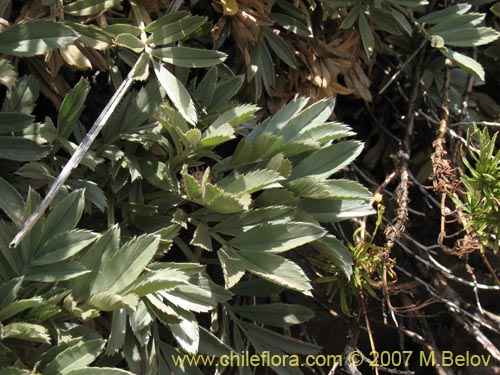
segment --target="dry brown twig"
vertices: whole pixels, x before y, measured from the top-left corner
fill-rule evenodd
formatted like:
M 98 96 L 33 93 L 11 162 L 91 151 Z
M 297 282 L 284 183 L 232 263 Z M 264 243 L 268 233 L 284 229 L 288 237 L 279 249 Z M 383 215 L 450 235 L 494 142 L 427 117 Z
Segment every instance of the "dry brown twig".
M 395 241 L 405 229 L 405 226 L 408 221 L 409 189 L 410 184 L 409 177 L 409 162 L 411 154 L 411 142 L 413 134 L 415 115 L 415 108 L 419 93 L 420 83 L 420 79 L 422 72 L 422 67 L 425 54 L 425 48 L 421 50 L 418 60 L 416 64 L 412 91 L 410 96 L 406 118 L 406 127 L 404 137 L 399 151 L 397 157 L 398 162 L 399 184 L 396 191 L 397 202 L 399 206 L 396 210 L 396 216 L 393 221 L 392 225 L 388 226 L 385 232 L 387 240 L 386 247 L 389 251 L 393 246 Z
M 408 221 L 409 203 L 409 187 L 411 183 L 409 179 L 409 164 L 411 152 L 411 142 L 413 134 L 416 106 L 419 93 L 423 62 L 426 54 L 426 48 L 422 48 L 419 54 L 416 63 L 414 74 L 413 87 L 408 103 L 408 108 L 406 118 L 406 125 L 404 137 L 397 156 L 398 164 L 399 184 L 395 191 L 398 207 L 396 210 L 396 215 L 391 224 L 386 229 L 384 233 L 386 238 L 385 250 L 386 249 L 385 260 L 383 266 L 383 273 L 382 288 L 384 297 L 383 312 L 385 322 L 386 320 L 385 303 L 387 303 L 393 322 L 398 325 L 388 291 L 387 276 L 387 262 L 390 252 L 394 245 L 396 240 L 400 237 L 401 233 L 405 231 L 405 227 Z

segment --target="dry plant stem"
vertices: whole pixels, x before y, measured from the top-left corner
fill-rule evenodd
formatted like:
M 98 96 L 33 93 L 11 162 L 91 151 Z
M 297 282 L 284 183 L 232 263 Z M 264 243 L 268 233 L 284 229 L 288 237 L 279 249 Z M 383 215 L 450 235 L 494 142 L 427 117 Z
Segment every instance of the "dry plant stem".
M 422 67 L 425 55 L 425 48 L 420 53 L 415 69 L 415 74 L 413 84 L 413 89 L 409 98 L 408 110 L 406 118 L 407 122 L 405 133 L 401 147 L 398 153 L 398 169 L 400 182 L 396 190 L 397 202 L 399 206 L 392 224 L 386 228 L 385 232 L 386 240 L 385 246 L 386 250 L 385 259 L 383 267 L 383 289 L 384 300 L 389 308 L 392 319 L 396 326 L 398 325 L 393 309 L 388 291 L 386 261 L 388 260 L 390 252 L 395 242 L 405 230 L 405 226 L 408 220 L 409 188 L 409 163 L 411 151 L 411 141 L 413 133 L 415 114 L 415 109 L 420 87 L 420 79 L 422 72 Z M 385 308 L 384 302 L 384 321 L 386 321 Z
M 396 190 L 396 194 L 399 207 L 396 211 L 396 216 L 392 225 L 385 232 L 387 240 L 386 247 L 389 251 L 393 247 L 395 239 L 399 237 L 400 233 L 404 231 L 408 219 L 409 189 L 409 163 L 411 152 L 411 140 L 413 135 L 415 112 L 415 108 L 419 92 L 423 61 L 425 56 L 425 48 L 420 54 L 415 69 L 415 73 L 412 92 L 409 101 L 408 109 L 406 117 L 407 123 L 405 133 L 400 150 L 397 155 L 399 164 L 398 169 L 400 182 Z
M 430 340 L 423 337 L 419 334 L 415 332 L 405 328 L 397 327 L 391 325 L 387 325 L 390 327 L 396 329 L 403 334 L 412 340 L 416 343 L 421 345 L 425 349 L 429 352 L 440 353 L 439 349 L 435 346 L 435 342 L 431 343 L 429 343 Z M 427 325 L 426 321 L 424 321 L 423 325 L 427 326 Z M 427 327 L 427 331 L 425 332 L 428 332 L 428 327 Z M 435 363 L 438 363 L 437 359 Z M 440 372 L 437 373 L 441 374 Z
M 470 318 L 465 316 L 458 310 L 448 305 L 448 310 L 458 323 L 460 323 L 468 333 L 472 336 L 482 345 L 484 349 L 488 351 L 497 361 L 500 360 L 500 351 L 486 336 L 479 328 L 481 326 L 481 322 L 477 323 L 477 316 L 473 323 Z M 451 299 L 458 301 L 460 301 L 460 295 L 447 284 L 446 280 L 441 277 L 436 281 L 439 283 L 439 287 L 444 290 L 446 294 Z M 483 322 L 483 326 L 487 327 Z
M 408 357 L 404 354 L 406 349 L 405 342 L 405 337 L 403 333 L 399 331 L 398 330 L 399 346 L 399 351 L 403 353 L 404 363 L 404 368 L 406 371 L 410 371 L 409 365 L 410 364 L 406 362 L 409 362 Z
M 427 341 L 432 348 L 436 358 L 435 363 L 435 369 L 437 374 L 442 375 L 455 375 L 455 372 L 451 368 L 438 365 L 442 362 L 442 355 L 435 341 L 432 331 L 428 325 L 427 320 L 423 317 L 419 320 L 424 327 L 424 332 L 426 332 L 427 337 Z
M 380 365 L 373 364 L 373 361 L 371 360 L 366 356 L 365 357 L 366 362 L 376 369 L 376 370 L 380 370 L 386 373 L 392 374 L 407 375 L 412 375 L 416 373 L 414 371 L 406 370 L 400 370 L 388 368 Z
M 461 323 L 464 329 L 472 336 L 476 339 L 476 341 L 498 361 L 500 361 L 500 351 L 482 331 L 480 331 L 476 324 L 472 324 L 464 319 L 458 314 L 452 311 L 452 313 L 457 322 Z
M 374 177 L 369 175 L 361 169 L 353 165 L 353 169 L 363 177 L 364 179 L 375 187 L 377 187 L 374 193 L 381 193 L 386 194 L 389 198 L 393 198 L 394 194 L 386 188 L 385 184 L 390 184 L 395 177 L 397 176 L 395 172 L 390 173 L 386 178 L 382 184 L 376 182 Z M 411 213 L 420 216 L 425 217 L 426 215 L 424 212 L 418 211 L 409 207 L 408 210 Z M 412 177 L 411 172 L 409 172 L 409 176 Z
M 444 84 L 442 98 L 442 115 L 440 120 L 438 132 L 436 140 L 433 142 L 434 152 L 431 158 L 433 169 L 433 185 L 436 190 L 441 192 L 440 208 L 441 214 L 441 223 L 440 232 L 438 238 L 438 243 L 442 245 L 446 234 L 445 230 L 446 220 L 446 198 L 449 187 L 447 185 L 450 176 L 448 176 L 450 169 L 449 161 L 445 159 L 447 152 L 445 149 L 446 137 L 449 118 L 449 96 L 451 81 L 451 65 L 452 63 L 450 59 L 445 59 L 445 71 Z
M 357 345 L 359 334 L 359 314 L 357 314 L 357 317 L 351 318 L 350 321 L 348 337 L 350 338 L 348 343 L 345 348 L 343 353 L 344 361 L 344 366 L 347 373 L 353 375 L 363 375 L 348 359 L 349 354 L 357 349 Z
M 465 265 L 465 267 L 472 279 L 474 284 L 473 289 L 478 309 L 480 311 L 481 315 L 484 315 L 484 311 L 480 302 L 480 300 L 478 290 L 478 285 L 476 277 L 474 273 L 474 270 L 470 265 L 467 258 Z
M 396 176 L 396 172 L 394 171 L 389 174 L 388 174 L 382 184 L 377 188 L 376 193 L 380 193 L 384 190 L 385 190 L 388 185 L 393 181 Z
M 93 125 L 51 186 L 46 196 L 40 204 L 25 222 L 19 231 L 9 245 L 12 248 L 17 247 L 23 239 L 44 213 L 68 178 L 73 170 L 78 166 L 88 150 L 117 107 L 120 102 L 123 98 L 130 87 L 139 68 L 144 62 L 144 58 L 148 59 L 146 55 L 141 55 L 126 77 L 98 117 Z
M 379 95 L 383 94 L 385 91 L 394 81 L 400 74 L 405 67 L 410 63 L 425 46 L 428 42 L 425 38 L 417 49 L 412 53 L 406 61 L 402 64 L 398 70 L 380 90 Z
M 479 290 L 500 290 L 500 286 L 494 285 L 487 285 L 478 283 L 474 276 L 474 283 L 454 275 L 452 271 L 447 268 L 437 261 L 425 248 L 426 247 L 422 245 L 426 253 L 427 257 L 429 261 L 424 259 L 415 253 L 415 251 L 409 248 L 400 240 L 396 240 L 396 242 L 401 249 L 402 249 L 409 255 L 429 269 L 433 269 L 441 273 L 446 278 Z M 404 235 L 405 238 L 416 243 L 416 241 L 409 236 Z
M 500 334 L 500 330 L 494 326 L 490 323 L 479 317 L 475 314 L 470 313 L 459 305 L 456 301 L 461 301 L 460 296 L 456 293 L 453 294 L 453 298 L 455 298 L 455 300 L 445 297 L 443 293 L 439 293 L 435 288 L 421 278 L 415 275 L 411 272 L 397 265 L 396 264 L 395 268 L 409 277 L 414 279 L 424 286 L 428 293 L 446 305 L 448 308 L 458 312 L 462 315 L 487 328 L 496 334 Z M 452 289 L 446 285 L 447 290 Z M 494 323 L 498 325 L 496 321 Z
M 359 290 L 359 297 L 361 306 L 361 310 L 363 311 L 366 326 L 370 343 L 371 350 L 376 353 L 376 347 L 371 328 L 365 303 L 365 298 L 363 292 L 363 290 Z M 375 372 L 377 375 L 379 374 L 378 367 L 379 366 L 375 366 L 374 368 Z
M 481 254 L 483 261 L 487 267 L 490 273 L 493 277 L 497 285 L 500 286 L 500 280 L 497 275 L 496 272 L 487 258 L 484 251 L 481 251 Z

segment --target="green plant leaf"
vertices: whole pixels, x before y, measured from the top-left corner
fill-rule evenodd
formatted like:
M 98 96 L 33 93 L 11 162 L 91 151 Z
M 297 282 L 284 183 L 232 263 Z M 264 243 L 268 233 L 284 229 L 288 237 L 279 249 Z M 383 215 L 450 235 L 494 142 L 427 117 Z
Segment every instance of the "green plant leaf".
M 312 38 L 313 36 L 312 32 L 308 28 L 306 25 L 294 18 L 280 13 L 271 13 L 270 18 L 286 30 L 292 33 L 302 36 Z
M 0 310 L 2 310 L 12 303 L 16 298 L 21 286 L 23 280 L 22 276 L 11 280 L 5 283 L 0 286 Z M 0 319 L 0 321 L 2 320 L 4 319 Z
M 4 321 L 24 311 L 33 307 L 42 306 L 46 303 L 41 297 L 32 297 L 34 298 L 17 300 L 11 303 L 6 307 L 0 310 L 0 321 Z
M 86 367 L 88 365 L 93 362 L 102 351 L 106 342 L 101 339 L 94 339 L 96 340 L 81 341 L 61 352 L 46 366 L 43 372 L 44 375 L 63 375 L 73 370 Z
M 281 327 L 304 323 L 313 318 L 315 313 L 310 309 L 302 305 L 279 303 L 270 303 L 272 304 L 240 306 L 231 306 L 232 311 L 248 319 L 257 321 L 257 322 L 273 326 Z
M 81 78 L 74 88 L 65 96 L 57 116 L 57 127 L 58 135 L 67 139 L 74 129 L 77 121 L 84 108 L 84 104 L 90 89 L 90 84 L 85 78 Z
M 47 265 L 30 267 L 27 272 L 25 279 L 31 281 L 35 281 L 51 283 L 61 281 L 69 280 L 90 272 L 86 267 L 75 261 L 63 261 L 63 262 Z
M 153 293 L 160 290 L 167 290 L 172 288 L 181 284 L 187 284 L 189 279 L 190 275 L 179 269 L 173 268 L 164 268 L 160 270 L 152 271 L 147 272 L 140 276 L 136 281 L 126 288 L 123 292 L 127 294 L 132 293 L 140 297 Z
M 127 48 L 136 53 L 140 53 L 144 50 L 145 46 L 145 44 L 137 37 L 131 34 L 125 33 L 124 34 L 120 34 L 116 36 L 115 43 L 117 45 Z
M 254 343 L 260 343 L 262 347 L 270 349 L 275 348 L 287 353 L 294 354 L 300 354 L 305 355 L 318 353 L 321 348 L 319 346 L 277 333 L 268 329 L 260 327 L 256 325 L 245 322 L 240 322 L 245 328 L 245 335 Z
M 176 323 L 169 324 L 170 329 L 173 336 L 181 348 L 186 352 L 194 355 L 197 351 L 199 346 L 200 333 L 199 335 L 199 327 L 193 314 L 189 312 L 181 312 L 182 320 Z
M 94 367 L 90 367 L 86 368 L 78 369 L 70 371 L 65 375 L 134 375 L 133 373 L 120 369 L 116 368 Z
M 180 285 L 170 290 L 157 292 L 170 303 L 182 308 L 182 309 L 197 312 L 207 312 L 212 310 L 216 307 L 218 302 L 223 302 L 231 298 L 232 294 L 228 292 L 220 286 L 211 282 L 199 275 L 197 275 L 193 278 L 203 282 L 198 285 L 190 284 Z
M 296 68 L 296 63 L 297 65 L 296 59 L 292 50 L 286 42 L 280 36 L 276 34 L 272 31 L 267 28 L 263 29 L 266 40 L 268 44 L 276 55 L 289 66 L 292 68 Z
M 22 225 L 23 219 L 23 213 L 25 204 L 23 198 L 15 188 L 7 181 L 0 176 L 0 209 L 15 223 L 19 226 Z
M 243 281 L 231 288 L 231 291 L 238 295 L 247 296 L 264 297 L 268 297 L 274 294 L 278 294 L 285 290 L 286 288 L 282 286 L 271 283 L 264 279 L 255 279 L 253 280 Z
M 49 344 L 50 342 L 50 337 L 49 333 L 47 329 L 41 325 L 29 323 L 19 322 L 14 322 L 16 323 L 11 323 L 4 326 L 0 335 L 1 339 L 10 338 Z
M 233 349 L 212 333 L 206 329 L 200 326 L 199 328 L 200 340 L 199 342 L 198 353 L 203 353 L 219 357 L 225 354 L 229 356 Z
M 227 249 L 222 248 L 217 251 L 217 255 L 221 264 L 223 272 L 225 282 L 225 286 L 227 289 L 231 288 L 237 284 L 244 275 L 246 269 L 238 256 L 234 256 L 234 251 Z
M 470 57 L 450 49 L 440 49 L 441 53 L 453 61 L 458 65 L 469 72 L 475 75 L 483 81 L 485 80 L 485 72 L 481 64 L 472 58 Z
M 428 1 L 426 0 L 386 0 L 389 2 L 393 4 L 400 5 L 408 7 L 419 7 L 423 6 L 428 5 Z
M 17 80 L 14 87 L 10 90 L 8 92 L 2 106 L 2 111 L 7 112 L 19 112 L 27 115 L 31 115 L 34 109 L 36 100 L 37 100 L 39 93 L 39 87 L 37 79 L 32 75 L 28 75 Z
M 121 309 L 132 309 L 136 307 L 139 302 L 138 296 L 134 294 L 120 295 L 112 292 L 104 291 L 93 295 L 89 300 L 88 303 L 101 311 L 115 311 Z
M 369 26 L 368 21 L 364 13 L 360 13 L 358 21 L 358 25 L 364 49 L 369 59 L 374 52 L 375 42 L 372 30 Z
M 300 111 L 300 114 L 302 110 L 306 105 L 309 99 L 304 97 L 300 97 L 290 101 L 286 106 L 282 108 L 272 117 L 268 119 L 263 123 L 257 127 L 250 133 L 248 137 L 252 143 L 256 141 L 264 132 L 279 135 L 281 134 L 281 130 L 287 125 L 291 118 L 295 118 Z M 307 123 L 303 123 L 304 126 Z
M 170 44 L 185 38 L 202 26 L 206 21 L 204 17 L 187 15 L 184 12 L 184 17 L 178 19 L 160 26 L 160 23 L 166 21 L 166 17 L 163 21 L 161 18 L 154 23 L 148 26 L 145 30 L 152 33 L 146 40 L 146 44 L 153 44 L 157 46 L 161 45 Z M 168 20 L 172 19 L 177 16 L 173 14 Z
M 21 113 L 5 112 L 0 112 L 0 134 L 3 134 L 13 132 L 17 132 L 21 131 L 33 123 L 33 116 Z
M 484 21 L 485 14 L 479 13 L 466 13 L 468 14 L 458 15 L 455 17 L 439 23 L 433 26 L 426 31 L 430 34 L 435 34 L 448 33 L 452 31 L 457 31 L 464 28 L 469 27 L 473 27 L 478 25 Z
M 0 136 L 0 159 L 4 159 L 18 161 L 31 161 L 38 160 L 48 154 L 49 148 L 41 145 L 30 139 L 20 137 Z
M 34 258 L 30 263 L 31 266 L 48 265 L 68 259 L 81 251 L 96 239 L 96 234 L 85 230 L 74 230 L 62 233 L 51 238 L 39 249 L 36 252 Z
M 202 190 L 202 196 L 201 203 L 207 207 L 219 213 L 233 213 L 248 210 L 249 206 L 251 202 L 251 198 L 249 194 L 245 194 L 238 196 L 226 192 L 220 188 L 210 183 L 206 183 L 201 186 Z
M 197 68 L 210 67 L 218 64 L 222 62 L 227 58 L 226 54 L 218 51 L 186 47 L 165 47 L 163 48 L 158 48 L 151 51 L 151 55 L 156 57 L 167 63 L 188 68 Z
M 350 127 L 344 124 L 335 122 L 326 122 L 328 123 L 309 124 L 305 126 L 288 140 L 289 144 L 284 145 L 284 147 L 291 146 L 292 143 L 309 142 L 309 144 L 314 144 L 316 148 L 319 148 L 319 144 L 317 145 L 311 142 L 323 143 L 351 136 L 355 134 Z
M 90 202 L 103 212 L 107 206 L 107 199 L 105 194 L 99 186 L 95 182 L 86 180 L 82 180 L 78 179 L 79 180 L 69 180 L 68 185 L 73 189 L 84 189 L 85 193 L 85 199 Z
M 500 18 L 500 5 L 497 1 L 496 3 L 492 5 L 490 9 L 496 16 Z
M 229 241 L 229 244 L 236 247 L 245 252 L 256 252 L 281 253 L 313 241 L 320 238 L 327 233 L 324 229 L 314 224 L 297 222 L 290 222 L 292 223 L 258 225 L 241 234 Z
M 168 306 L 155 296 L 155 294 L 149 294 L 144 300 L 148 308 L 163 324 L 167 325 L 171 323 L 179 322 L 180 319 L 177 313 L 169 306 Z
M 343 29 L 348 29 L 354 26 L 354 25 L 358 20 L 361 13 L 362 8 L 359 6 L 355 6 L 351 8 L 351 10 L 347 14 L 342 22 L 340 26 Z
M 214 109 L 226 104 L 238 91 L 241 87 L 244 81 L 244 75 L 240 75 L 231 78 L 225 81 L 218 83 L 215 88 L 215 92 L 217 92 L 217 95 L 214 95 L 210 103 L 207 107 L 210 109 Z
M 178 12 L 173 12 L 165 15 L 161 17 L 147 25 L 144 29 L 145 31 L 150 33 L 155 31 L 166 25 L 173 23 L 184 18 L 190 17 L 190 13 L 186 11 L 176 11 Z
M 113 41 L 109 34 L 100 28 L 92 24 L 85 25 L 80 23 L 72 22 L 65 20 L 64 24 L 72 28 L 76 32 L 80 35 L 78 42 L 84 45 L 94 49 L 101 50 L 105 50 L 111 48 L 113 44 Z
M 377 212 L 371 207 L 370 203 L 362 200 L 334 200 L 312 199 L 304 199 L 298 203 L 298 207 L 306 212 L 320 222 L 336 222 L 353 218 L 370 215 Z
M 119 227 L 115 225 L 102 234 L 86 252 L 81 256 L 80 261 L 82 265 L 92 272 L 82 276 L 77 280 L 70 281 L 70 287 L 73 291 L 74 295 L 77 300 L 81 300 L 86 298 L 89 296 L 91 287 L 93 284 L 99 270 L 101 263 L 118 251 L 119 247 L 120 232 Z
M 91 291 L 91 296 L 101 292 L 107 292 L 111 293 L 120 291 L 136 280 L 155 254 L 158 248 L 160 240 L 160 236 L 150 235 L 144 235 L 133 239 L 127 243 L 117 251 L 114 249 L 106 249 L 105 253 L 101 255 L 102 260 L 99 266 L 99 270 L 92 284 Z
M 0 375 L 37 375 L 39 374 L 34 374 L 32 371 L 15 367 L 7 367 L 0 369 Z
M 107 125 L 103 130 L 103 134 L 106 140 L 110 142 L 114 141 L 119 134 L 130 132 L 136 129 L 148 121 L 156 110 L 162 99 L 159 83 L 155 80 L 149 80 L 149 82 L 137 92 L 130 92 L 124 99 L 124 101 L 117 111 L 114 112 Z
M 394 19 L 402 30 L 409 36 L 412 36 L 413 32 L 412 26 L 404 15 L 400 12 L 394 9 L 391 9 L 392 15 Z
M 454 31 L 443 31 L 438 34 L 443 38 L 446 45 L 460 47 L 469 47 L 485 45 L 497 40 L 500 35 L 500 32 L 488 27 L 467 27 Z
M 243 266 L 252 273 L 278 285 L 307 294 L 311 288 L 308 278 L 304 273 L 301 268 L 291 261 L 277 255 L 265 253 L 239 251 L 238 253 L 230 254 L 236 258 L 240 258 Z
M 196 124 L 197 118 L 196 107 L 188 92 L 184 86 L 176 77 L 160 64 L 153 60 L 154 71 L 161 85 L 169 98 L 186 121 L 192 124 Z
M 372 22 L 376 25 L 376 27 L 391 34 L 396 35 L 401 35 L 400 31 L 397 24 L 394 20 L 391 11 L 384 9 L 380 9 L 375 7 L 370 9 L 369 17 Z
M 71 43 L 77 39 L 78 35 L 70 28 L 62 24 L 51 21 L 47 19 L 33 20 L 15 24 L 9 28 L 0 33 L 0 53 L 16 56 L 27 57 L 41 54 L 52 51 L 57 48 Z
M 258 106 L 252 105 L 237 105 L 226 111 L 221 115 L 207 127 L 206 132 L 209 133 L 224 125 L 228 124 L 233 127 L 235 127 L 240 124 L 253 118 L 254 114 L 260 109 Z
M 330 145 L 312 153 L 312 154 L 300 161 L 293 169 L 290 180 L 308 176 L 314 176 L 318 178 L 328 177 L 353 161 L 361 152 L 363 148 L 363 144 L 357 141 L 352 141 L 350 140 Z
M 42 217 L 31 229 L 29 232 L 21 242 L 21 252 L 23 260 L 24 265 L 28 264 L 32 258 L 34 253 L 38 248 L 41 240 L 43 227 L 45 221 Z M 24 221 L 27 220 L 34 211 L 39 205 L 41 200 L 40 196 L 35 190 L 30 187 L 27 198 L 26 203 L 23 214 Z
M 43 244 L 49 239 L 54 236 L 72 229 L 76 227 L 82 215 L 84 207 L 84 194 L 83 190 L 76 190 L 68 195 L 57 204 L 49 214 L 46 220 L 43 230 L 43 234 L 41 242 Z
M 87 16 L 96 14 L 102 12 L 119 4 L 120 4 L 121 0 L 77 0 L 69 4 L 64 5 L 63 9 L 65 13 L 75 16 Z
M 278 153 L 279 148 L 282 143 L 282 138 L 268 133 L 265 133 L 258 137 L 257 136 L 255 143 L 250 143 L 248 139 L 244 138 L 240 141 L 231 157 L 228 167 L 232 167 L 254 163 L 270 159 L 274 154 Z
M 312 177 L 304 177 L 292 181 L 288 187 L 295 195 L 302 197 L 317 199 L 358 199 L 369 200 L 372 196 L 371 192 L 363 186 L 353 181 L 345 180 L 323 180 Z
M 207 251 L 213 251 L 211 238 L 208 226 L 202 223 L 198 225 L 197 226 L 190 244 L 194 246 L 197 246 Z
M 127 325 L 127 321 L 129 316 L 130 310 L 127 311 L 125 308 L 113 311 L 110 332 L 107 345 L 105 354 L 108 356 L 112 355 L 116 353 L 121 349 L 123 349 L 125 342 Z
M 96 318 L 101 314 L 98 310 L 91 308 L 87 305 L 82 306 L 78 306 L 77 302 L 76 302 L 70 293 L 64 300 L 63 305 L 64 305 L 64 309 L 70 313 L 74 316 L 79 318 L 83 320 L 87 320 L 89 319 Z
M 201 187 L 195 178 L 187 173 L 188 172 L 183 172 L 185 173 L 182 173 L 183 180 L 185 187 L 186 192 L 189 199 L 198 199 L 201 195 Z
M 103 29 L 105 33 L 112 34 L 113 36 L 117 36 L 120 34 L 129 34 L 133 35 L 137 37 L 140 37 L 141 33 L 141 29 L 138 27 L 133 25 L 122 23 L 116 23 L 118 24 L 114 24 L 108 25 Z
M 258 169 L 260 170 L 255 170 L 246 174 L 233 177 L 229 177 L 218 181 L 217 185 L 225 191 L 238 196 L 241 196 L 246 193 L 250 194 L 266 188 L 281 187 L 283 186 L 278 182 L 285 180 L 278 172 L 266 169 Z
M 217 68 L 212 66 L 207 72 L 196 88 L 195 95 L 201 102 L 205 107 L 209 107 L 214 95 L 213 95 L 215 91 L 217 78 Z
M 472 5 L 466 3 L 458 4 L 453 6 L 447 7 L 441 10 L 433 12 L 422 17 L 416 20 L 421 23 L 432 24 L 437 24 L 448 20 L 456 17 L 457 15 L 464 14 L 469 11 L 472 7 Z
M 332 235 L 327 235 L 319 240 L 312 243 L 312 246 L 317 250 L 324 256 L 331 260 L 346 276 L 349 280 L 353 272 L 354 261 L 353 260 L 352 255 L 348 248 Z
M 282 132 L 284 141 L 288 142 L 293 139 L 298 135 L 316 126 L 325 122 L 331 115 L 335 105 L 335 101 L 330 99 L 323 99 L 309 106 L 297 114 L 287 121 L 283 123 L 280 127 L 276 127 L 274 132 L 277 136 Z M 271 126 L 269 125 L 266 129 L 266 131 L 270 131 Z
M 202 139 L 200 142 L 200 146 L 205 147 L 213 147 L 226 142 L 234 138 L 235 138 L 235 130 L 230 124 L 226 123 L 214 129 L 209 127 L 202 135 Z
M 254 226 L 260 224 L 266 224 L 274 222 L 277 223 L 285 223 L 291 221 L 296 213 L 295 208 L 284 206 L 271 206 L 251 210 L 246 212 L 240 213 L 226 217 L 216 225 L 213 228 L 215 231 L 234 236 L 236 236 L 244 232 Z
M 17 76 L 17 75 L 14 68 L 6 59 L 0 58 L 0 83 L 4 85 L 9 89 L 10 89 L 14 86 Z

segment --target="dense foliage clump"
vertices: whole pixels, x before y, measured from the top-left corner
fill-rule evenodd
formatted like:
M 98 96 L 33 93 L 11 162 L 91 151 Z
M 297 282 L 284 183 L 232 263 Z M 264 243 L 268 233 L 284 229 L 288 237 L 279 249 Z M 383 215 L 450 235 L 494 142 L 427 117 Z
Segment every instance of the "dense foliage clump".
M 319 307 L 340 318 L 320 325 L 344 329 L 349 339 L 325 350 L 338 350 L 347 356 L 358 347 L 368 353 L 386 344 L 374 337 L 370 321 L 382 321 L 401 328 L 401 351 L 407 338 L 426 351 L 450 347 L 445 335 L 434 338 L 425 312 L 433 313 L 433 302 L 445 303 L 451 316 L 495 358 L 499 350 L 483 330 L 494 326 L 494 305 L 481 305 L 479 291 L 498 292 L 500 283 L 495 272 L 499 242 L 499 153 L 496 135 L 491 135 L 487 126 L 498 126 L 500 107 L 491 94 L 498 87 L 498 5 L 491 1 L 462 2 L 378 0 L 177 1 L 159 0 L 45 0 L 0 2 L 0 374 L 56 375 L 251 373 L 253 369 L 178 362 L 183 355 L 220 357 L 243 353 L 305 356 L 322 352 L 320 345 L 331 345 L 331 331 L 312 337 Z M 336 370 L 330 366 L 271 364 L 272 371 L 281 374 Z M 361 325 L 367 329 L 370 346 L 357 342 Z M 461 288 L 472 288 L 475 300 L 471 305 Z M 407 361 L 406 371 L 419 367 Z M 347 361 L 344 370 L 356 373 Z

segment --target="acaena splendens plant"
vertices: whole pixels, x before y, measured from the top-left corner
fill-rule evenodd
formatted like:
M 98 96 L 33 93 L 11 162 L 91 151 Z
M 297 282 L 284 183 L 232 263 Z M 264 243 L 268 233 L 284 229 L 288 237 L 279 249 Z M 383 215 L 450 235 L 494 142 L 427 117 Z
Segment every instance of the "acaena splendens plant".
M 370 205 L 371 193 L 357 182 L 330 177 L 352 162 L 362 152 L 362 143 L 345 139 L 355 134 L 345 124 L 329 121 L 335 101 L 325 99 L 308 106 L 308 98 L 295 98 L 280 111 L 257 125 L 253 120 L 258 107 L 232 101 L 244 78 L 231 73 L 221 62 L 225 56 L 214 51 L 204 52 L 177 45 L 191 33 L 202 31 L 203 19 L 181 12 L 158 19 L 143 29 L 144 35 L 104 34 L 74 25 L 34 21 L 15 26 L 32 35 L 35 22 L 62 37 L 61 42 L 72 43 L 77 37 L 87 42 L 99 36 L 113 40 L 123 60 L 133 65 L 139 54 L 148 58 L 136 73 L 145 81 L 138 90 L 124 94 L 101 135 L 63 186 L 49 212 L 38 220 L 16 248 L 9 248 L 9 242 L 41 201 L 39 192 L 54 181 L 86 130 L 79 121 L 89 90 L 89 82 L 83 79 L 65 96 L 56 122 L 47 117 L 43 123 L 36 123 L 32 114 L 40 90 L 30 75 L 11 83 L 1 110 L 0 129 L 6 148 L 0 150 L 2 161 L 8 166 L 0 177 L 0 207 L 4 213 L 0 224 L 0 374 L 68 375 L 146 373 L 200 374 L 200 370 L 176 365 L 171 357 L 182 353 L 216 355 L 240 353 L 250 345 L 256 352 L 305 354 L 316 353 L 319 347 L 284 335 L 271 328 L 303 323 L 312 317 L 312 311 L 301 305 L 268 302 L 268 296 L 288 290 L 310 295 L 311 286 L 305 272 L 285 255 L 289 251 L 308 244 L 333 262 L 349 278 L 352 273 L 352 256 L 349 250 L 326 229 L 326 224 L 374 213 Z M 199 104 L 165 64 L 187 68 L 187 60 L 198 61 L 198 67 L 211 67 L 200 81 L 190 86 Z M 47 52 L 59 46 L 52 41 L 34 49 L 22 41 L 15 42 L 15 30 L 0 36 L 22 46 L 9 52 L 20 57 Z M 151 64 L 157 79 L 148 78 Z M 180 24 L 185 34 L 174 34 Z

